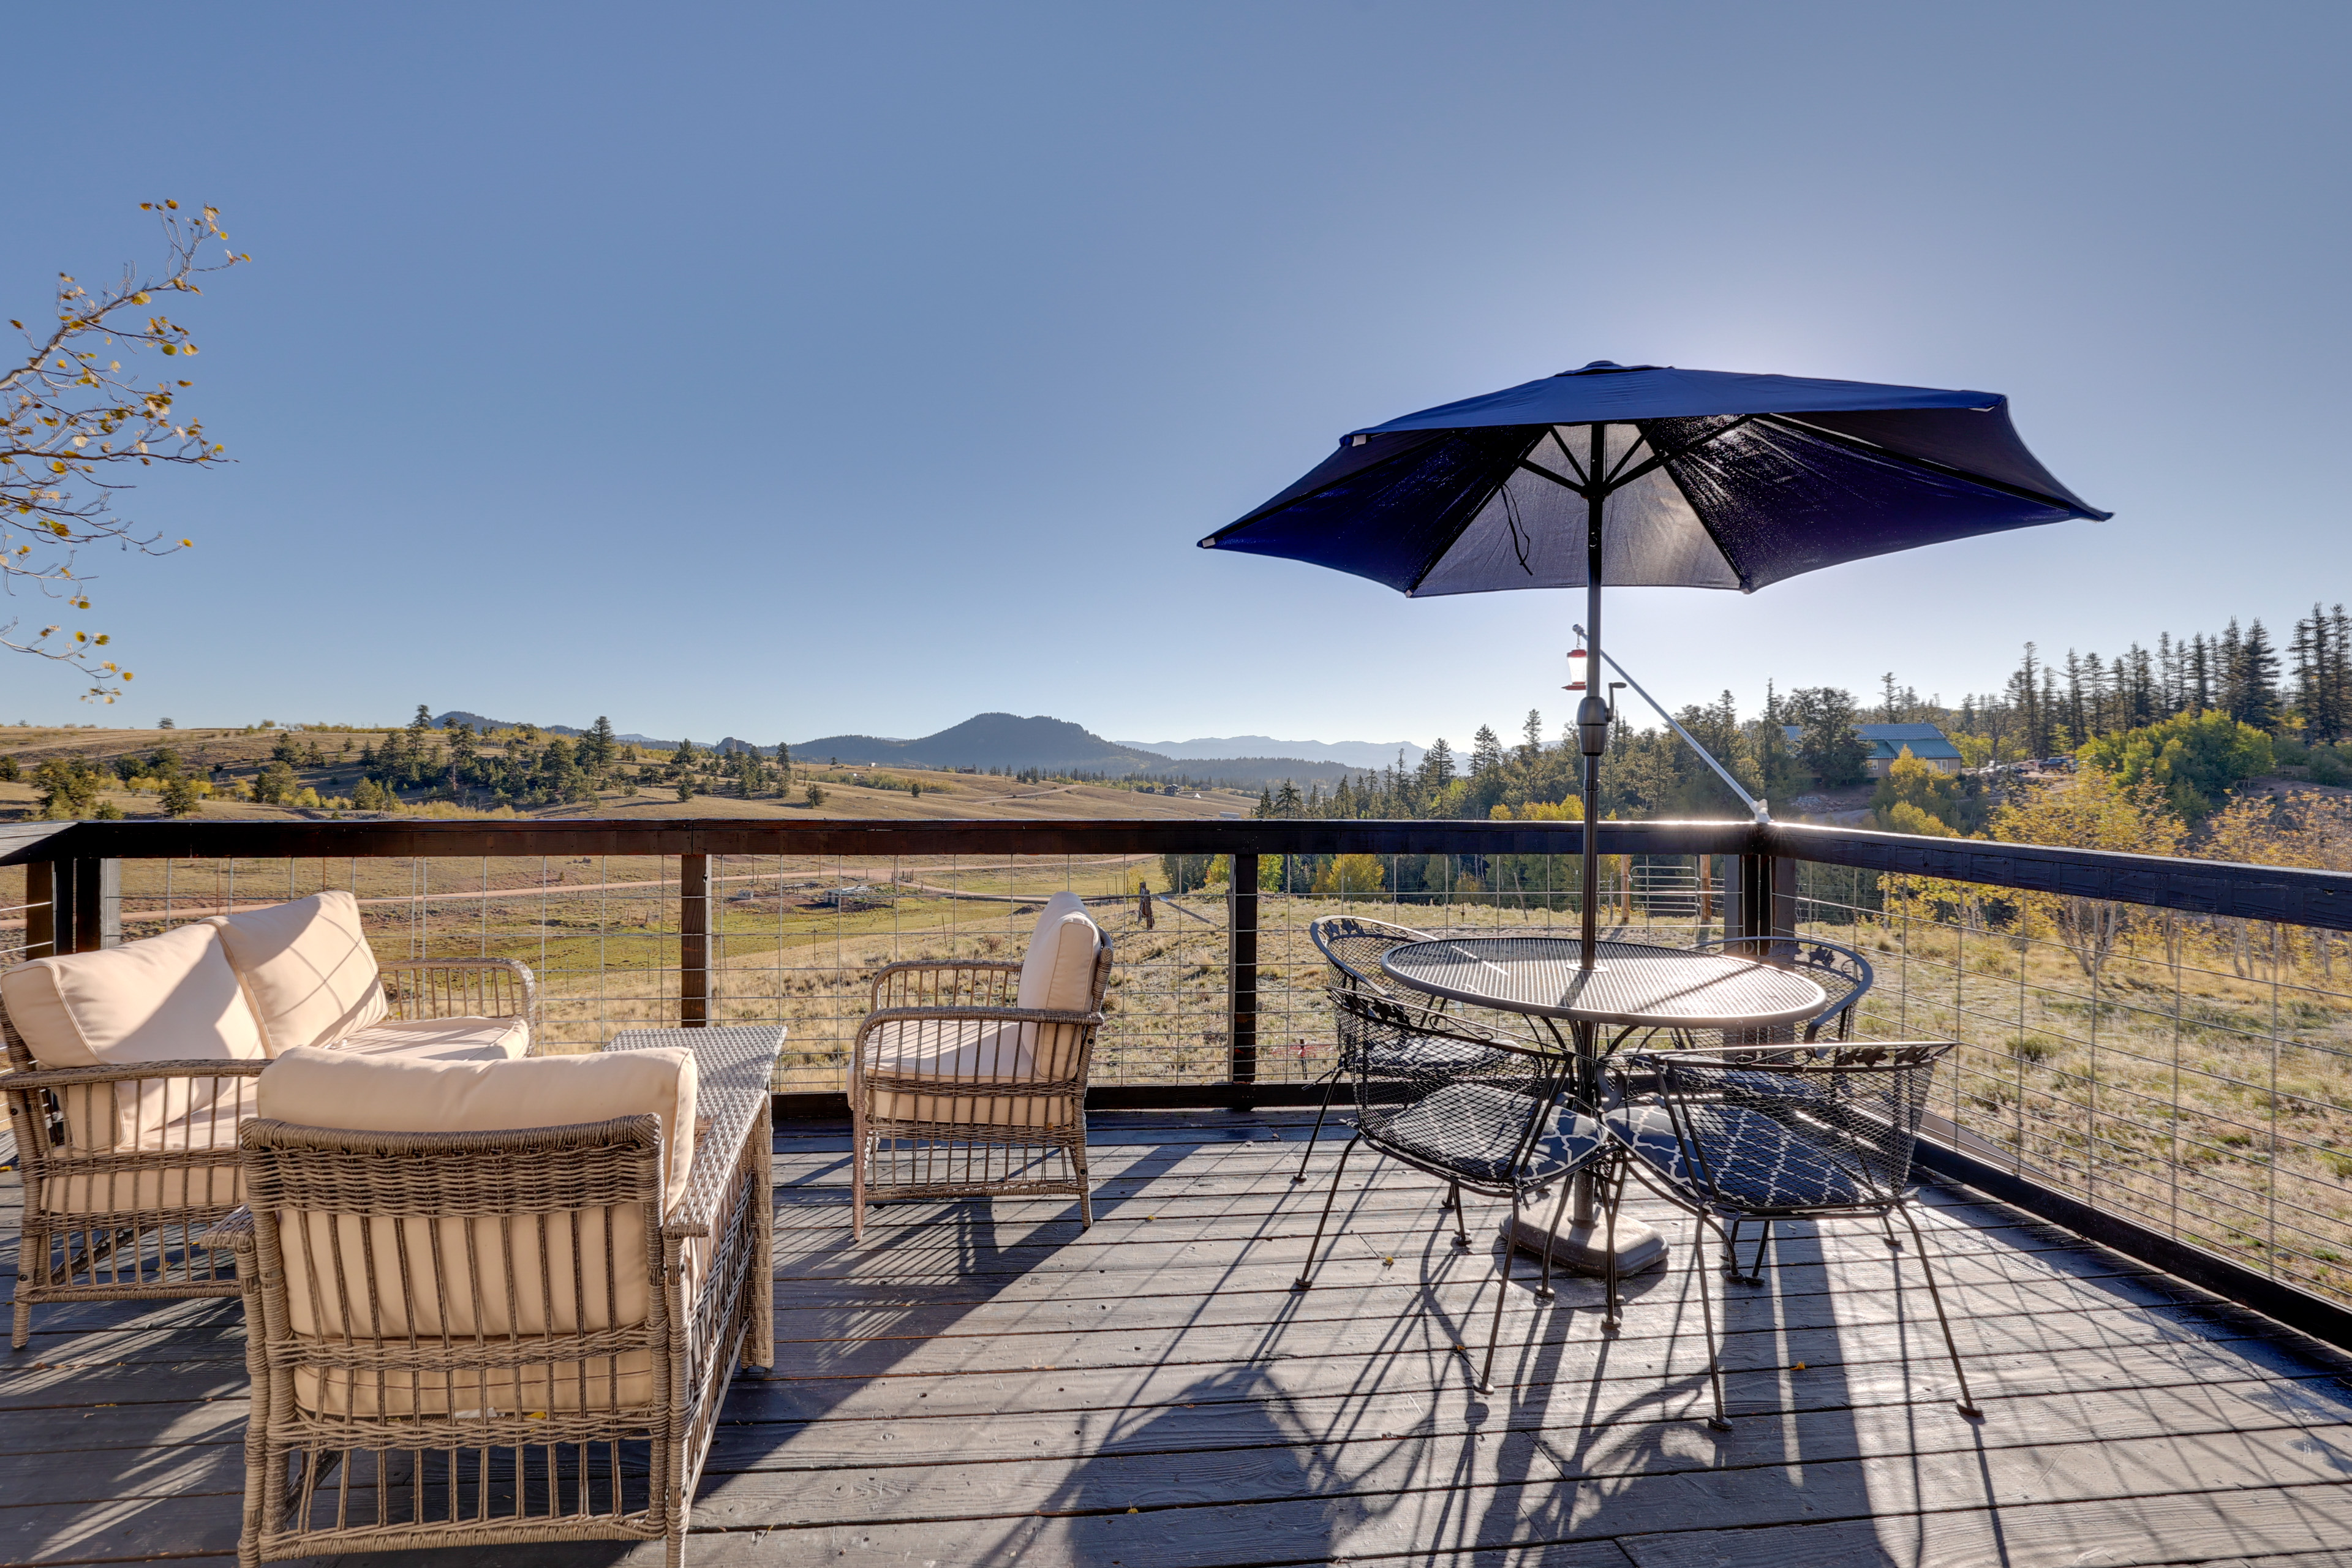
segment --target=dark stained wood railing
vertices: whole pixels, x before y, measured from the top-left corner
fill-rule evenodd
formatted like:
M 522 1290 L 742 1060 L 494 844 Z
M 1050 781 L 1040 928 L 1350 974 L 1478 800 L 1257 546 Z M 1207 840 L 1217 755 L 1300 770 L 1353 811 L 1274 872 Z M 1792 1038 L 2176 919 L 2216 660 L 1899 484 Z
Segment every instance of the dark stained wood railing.
M 121 862 L 159 859 L 661 856 L 679 858 L 679 1022 L 693 1026 L 710 1021 L 711 855 L 1037 857 L 1117 854 L 1231 855 L 1228 903 L 1227 1074 L 1223 1084 L 1125 1091 L 1138 1103 L 1202 1103 L 1169 1098 L 1208 1091 L 1207 1101 L 1244 1107 L 1268 1088 L 1258 1085 L 1258 855 L 1579 855 L 1581 827 L 1573 822 L 1095 819 L 1049 822 L 688 818 L 656 821 L 572 817 L 521 820 L 408 819 L 280 822 L 137 821 L 0 826 L 0 865 L 26 865 L 27 952 L 85 951 L 116 942 Z M 1807 862 L 2331 931 L 2352 931 L 2352 874 L 1787 824 L 1689 821 L 1605 823 L 1598 831 L 1601 854 L 1722 857 L 1725 931 L 1757 937 L 1792 935 L 1798 923 L 1797 865 Z M 1957 1138 L 1942 1149 L 1922 1142 L 1922 1162 L 2152 1262 L 2337 1342 L 2352 1345 L 2352 1313 L 2212 1253 L 2185 1254 L 2181 1243 L 2035 1182 L 2031 1173 L 1975 1161 Z

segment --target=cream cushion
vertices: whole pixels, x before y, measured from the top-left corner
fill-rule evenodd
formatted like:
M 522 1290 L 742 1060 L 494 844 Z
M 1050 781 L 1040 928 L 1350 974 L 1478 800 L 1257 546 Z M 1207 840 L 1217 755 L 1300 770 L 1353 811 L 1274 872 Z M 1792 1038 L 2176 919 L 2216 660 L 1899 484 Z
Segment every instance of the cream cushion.
M 983 1020 L 894 1020 L 877 1025 L 866 1035 L 861 1068 L 869 1118 L 884 1121 L 971 1125 L 1033 1127 L 1065 1126 L 1076 1120 L 1076 1095 L 986 1095 L 925 1093 L 920 1085 L 942 1079 L 961 1083 L 1018 1086 L 1066 1076 L 1082 1028 L 1076 1025 L 1046 1025 L 1048 1067 L 1061 1071 L 1040 1071 L 1034 1040 L 1040 1025 L 995 1025 Z
M 47 1068 L 123 1067 L 163 1060 L 258 1060 L 265 1046 L 215 931 L 209 925 L 193 924 L 110 949 L 37 959 L 0 975 L 0 1003 L 37 1062 Z M 189 1086 L 170 1087 L 170 1080 L 151 1079 L 112 1085 L 113 1112 L 110 1130 L 100 1117 L 85 1121 L 83 1134 L 107 1145 L 133 1146 L 142 1133 L 194 1109 Z
M 532 1337 L 628 1329 L 646 1323 L 658 1268 L 640 1205 L 614 1203 L 543 1215 L 446 1216 L 312 1212 L 278 1215 L 290 1331 L 302 1339 L 446 1342 L 457 1352 L 479 1351 L 484 1338 L 520 1363 L 493 1369 L 362 1373 L 298 1363 L 294 1396 L 302 1408 L 329 1415 L 478 1415 L 633 1405 L 653 1397 L 653 1355 L 645 1348 L 533 1361 L 526 1352 Z M 694 1058 L 685 1049 L 467 1062 L 297 1048 L 277 1058 L 261 1076 L 258 1114 L 274 1120 L 373 1131 L 488 1131 L 592 1122 L 651 1112 L 660 1119 L 667 1166 L 666 1208 L 677 1205 L 692 1166 L 697 1083 Z M 687 1258 L 688 1300 L 708 1268 L 703 1257 Z
M 164 1119 L 150 1118 L 126 1137 L 115 1138 L 116 1102 L 110 1085 L 69 1086 L 58 1095 L 67 1141 L 53 1151 L 39 1189 L 39 1207 L 47 1214 L 68 1215 L 156 1214 L 160 1211 L 197 1209 L 223 1212 L 243 1202 L 242 1173 L 237 1159 L 237 1124 L 251 1114 L 258 1079 L 244 1075 L 236 1079 L 158 1080 L 154 1086 Z M 135 1153 L 144 1157 L 131 1169 L 90 1170 L 109 1154 Z M 152 1158 L 156 1154 L 186 1156 L 166 1162 Z
M 355 897 L 336 889 L 267 909 L 209 918 L 218 931 L 228 959 L 245 986 L 259 1025 L 266 1052 L 272 1058 L 297 1046 L 327 1046 L 384 1017 L 387 1008 L 375 960 L 362 932 Z
M 1093 970 L 1100 932 L 1076 894 L 1066 891 L 1055 893 L 1041 910 L 1021 971 L 1016 1004 L 1020 1008 L 1086 1012 L 1093 1008 Z
M 366 1131 L 445 1132 L 500 1131 L 589 1123 L 649 1112 L 661 1118 L 666 1158 L 665 1213 L 683 1197 L 691 1171 L 698 1082 L 693 1055 L 683 1047 L 519 1059 L 456 1060 L 298 1047 L 277 1058 L 259 1077 L 258 1115 L 302 1125 Z
M 436 1019 L 385 1020 L 345 1035 L 333 1048 L 341 1054 L 358 1056 L 398 1056 L 430 1060 L 506 1060 L 525 1057 L 530 1041 L 528 1022 L 520 1017 L 459 1016 Z

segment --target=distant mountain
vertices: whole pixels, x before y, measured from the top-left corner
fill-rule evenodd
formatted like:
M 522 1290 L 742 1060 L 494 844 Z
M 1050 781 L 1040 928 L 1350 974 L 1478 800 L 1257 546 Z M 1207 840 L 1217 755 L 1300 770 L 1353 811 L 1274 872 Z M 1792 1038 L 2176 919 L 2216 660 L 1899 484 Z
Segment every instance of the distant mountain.
M 1048 772 L 1096 772 L 1118 775 L 1170 769 L 1170 758 L 1108 741 L 1074 723 L 1045 716 L 1023 717 L 1001 712 L 982 714 L 930 736 L 910 741 L 848 733 L 791 743 L 795 762 L 836 758 L 845 763 L 898 763 L 910 766 L 1039 768 Z
M 1037 769 L 1049 773 L 1089 773 L 1251 784 L 1317 781 L 1327 784 L 1394 761 L 1396 750 L 1363 742 L 1290 743 L 1260 737 L 1183 743 L 1182 755 L 1108 741 L 1075 723 L 1045 716 L 1022 717 L 1002 712 L 982 714 L 936 734 L 914 740 L 844 733 L 791 743 L 795 762 L 891 764 L 913 767 Z M 437 728 L 457 722 L 484 731 L 523 727 L 465 710 L 450 710 L 431 720 Z M 751 751 L 772 756 L 774 749 L 730 735 L 714 743 L 694 742 L 698 748 L 726 753 Z M 1339 756 L 1286 755 L 1281 749 L 1295 744 L 1328 753 L 1359 752 L 1375 760 L 1368 764 Z M 680 742 L 628 732 L 615 739 L 656 751 L 673 751 Z M 576 737 L 586 731 L 569 725 L 540 725 L 541 733 Z M 1417 762 L 1422 749 L 1402 742 L 1410 762 Z M 1202 751 L 1195 747 L 1228 747 L 1228 752 Z
M 1409 767 L 1419 765 L 1425 749 L 1408 742 L 1389 742 L 1289 741 L 1257 735 L 1157 742 L 1118 742 L 1119 745 L 1157 753 L 1181 761 L 1195 759 L 1249 759 L 1279 758 L 1344 763 L 1357 769 L 1377 769 L 1393 765 L 1401 750 Z

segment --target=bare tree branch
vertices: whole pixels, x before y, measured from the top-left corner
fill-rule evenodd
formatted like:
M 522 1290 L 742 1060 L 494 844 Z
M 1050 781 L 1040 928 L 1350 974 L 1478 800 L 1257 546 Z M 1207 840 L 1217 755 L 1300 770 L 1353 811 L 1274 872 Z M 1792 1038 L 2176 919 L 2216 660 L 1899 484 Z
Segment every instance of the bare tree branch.
M 193 541 L 142 530 L 113 510 L 117 493 L 132 488 L 130 466 L 210 466 L 225 460 L 225 448 L 176 410 L 178 394 L 193 382 L 169 376 L 146 388 L 132 380 L 115 353 L 152 349 L 166 358 L 184 359 L 199 353 L 188 329 L 156 307 L 159 295 L 202 292 L 196 279 L 250 259 L 227 247 L 215 207 L 192 215 L 169 201 L 140 205 L 158 216 L 167 253 L 163 268 L 150 275 L 127 265 L 119 281 L 96 292 L 60 273 L 52 328 L 36 329 L 11 319 L 26 345 L 22 361 L 0 370 L 0 592 L 37 592 L 77 612 L 90 608 L 86 578 L 76 574 L 78 552 L 98 542 L 153 556 L 193 546 Z M 103 655 L 111 635 L 54 624 L 19 638 L 18 618 L 0 624 L 0 648 L 69 663 L 94 679 L 84 699 L 112 702 L 133 674 Z M 220 260 L 205 264 L 200 251 L 211 240 L 224 241 Z

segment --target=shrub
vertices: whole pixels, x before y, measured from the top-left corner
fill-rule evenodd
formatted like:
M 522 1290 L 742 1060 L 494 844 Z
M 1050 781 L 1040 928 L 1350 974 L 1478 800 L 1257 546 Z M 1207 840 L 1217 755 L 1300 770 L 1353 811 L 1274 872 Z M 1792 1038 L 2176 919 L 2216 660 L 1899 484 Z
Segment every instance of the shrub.
M 2196 714 L 2182 713 L 2158 724 L 2092 741 L 2075 753 L 2084 763 L 2114 773 L 2126 787 L 2151 780 L 2177 814 L 2192 824 L 2219 808 L 2231 788 L 2242 781 L 2269 773 L 2276 763 L 2272 737 L 2216 710 Z
M 87 761 L 77 757 L 47 760 L 35 770 L 32 782 L 40 793 L 43 819 L 66 820 L 91 816 L 99 802 L 100 774 Z
M 807 805 L 812 808 L 820 807 L 825 803 L 826 793 L 821 784 L 811 783 L 805 788 L 804 794 Z
M 162 792 L 161 804 L 166 815 L 173 817 L 181 817 L 194 815 L 200 808 L 199 788 L 194 781 L 183 775 L 174 774 L 167 780 Z

